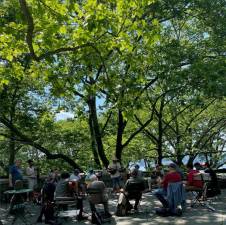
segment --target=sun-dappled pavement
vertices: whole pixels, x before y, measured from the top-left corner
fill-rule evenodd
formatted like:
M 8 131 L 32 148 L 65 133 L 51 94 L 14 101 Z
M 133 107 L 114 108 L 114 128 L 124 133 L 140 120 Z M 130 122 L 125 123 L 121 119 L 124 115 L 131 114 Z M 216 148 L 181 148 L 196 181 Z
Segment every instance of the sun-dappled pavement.
M 139 212 L 131 212 L 128 216 L 124 217 L 118 217 L 114 215 L 113 216 L 110 225 L 118 224 L 119 225 L 150 225 L 154 224 L 181 225 L 198 225 L 209 224 L 213 225 L 217 224 L 222 225 L 226 225 L 226 190 L 223 190 L 221 196 L 213 200 L 211 204 L 216 210 L 213 212 L 202 206 L 200 206 L 193 208 L 189 207 L 189 203 L 185 213 L 180 217 L 162 217 L 155 215 L 154 211 L 155 207 L 159 207 L 159 203 L 151 193 L 145 193 L 140 204 L 139 208 Z M 31 204 L 28 204 L 27 207 L 30 213 L 25 216 L 29 224 L 34 224 L 41 225 L 41 223 L 36 223 L 39 211 L 39 206 Z M 87 224 L 91 224 L 90 220 L 80 222 L 76 221 L 74 212 L 70 217 L 64 218 L 59 218 L 58 221 L 65 225 L 72 225 L 76 224 L 78 225 Z M 2 204 L 0 210 L 1 220 L 4 225 L 10 225 L 12 221 L 12 217 L 6 217 L 5 213 L 7 205 Z M 116 209 L 117 200 L 117 196 L 111 196 L 109 203 L 110 203 L 110 210 L 113 215 Z M 89 206 L 87 200 L 85 200 L 85 211 L 90 214 Z M 24 224 L 18 219 L 15 224 L 18 225 Z M 101 208 L 103 206 L 97 206 Z

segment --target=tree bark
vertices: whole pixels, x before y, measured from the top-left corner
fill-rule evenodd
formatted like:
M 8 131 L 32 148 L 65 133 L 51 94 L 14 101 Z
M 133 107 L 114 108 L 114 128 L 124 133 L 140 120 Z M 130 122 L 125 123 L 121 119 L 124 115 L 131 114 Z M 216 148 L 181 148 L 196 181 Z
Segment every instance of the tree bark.
M 96 144 L 95 137 L 93 124 L 90 112 L 89 114 L 89 125 L 91 137 L 91 147 L 94 159 L 96 165 L 100 170 L 101 166 L 101 165 L 98 154 L 96 147 Z
M 124 130 L 126 125 L 126 121 L 124 121 L 122 112 L 119 108 L 118 113 L 118 122 L 117 133 L 116 150 L 115 155 L 117 159 L 119 159 L 120 162 L 121 160 L 122 152 L 123 148 L 122 139 Z
M 99 156 L 105 168 L 107 168 L 109 164 L 109 162 L 105 154 L 103 146 L 101 133 L 99 124 L 97 115 L 96 104 L 96 96 L 92 95 L 90 95 L 88 101 L 87 101 L 89 108 L 90 117 L 92 121 L 93 129 L 95 137 L 95 139 Z
M 15 137 L 14 133 L 10 131 L 9 147 L 9 165 L 13 165 L 14 164 L 16 151 L 15 150 Z

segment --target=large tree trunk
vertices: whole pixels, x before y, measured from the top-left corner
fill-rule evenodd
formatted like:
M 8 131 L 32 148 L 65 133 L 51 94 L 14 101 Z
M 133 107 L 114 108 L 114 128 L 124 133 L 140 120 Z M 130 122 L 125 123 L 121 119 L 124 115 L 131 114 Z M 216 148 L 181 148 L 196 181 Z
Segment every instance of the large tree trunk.
M 115 156 L 121 161 L 122 152 L 123 148 L 122 139 L 124 130 L 126 125 L 126 120 L 125 122 L 123 118 L 122 111 L 120 110 L 118 110 L 118 123 L 117 134 L 116 149 Z
M 193 163 L 197 155 L 198 154 L 194 155 L 190 154 L 192 155 L 189 155 L 189 158 L 187 164 L 192 165 L 193 165 Z
M 182 157 L 181 152 L 179 149 L 178 153 L 179 152 L 176 157 L 176 162 L 178 166 L 184 165 L 183 164 L 183 160 L 182 162 L 183 158 L 183 155 Z
M 15 138 L 13 132 L 10 131 L 9 147 L 9 165 L 13 165 L 15 160 L 16 151 L 15 150 Z
M 100 159 L 102 162 L 105 168 L 107 168 L 109 164 L 109 162 L 105 154 L 103 146 L 102 139 L 101 135 L 100 128 L 98 121 L 97 113 L 96 108 L 96 97 L 91 95 L 90 95 L 88 100 L 88 104 L 90 112 L 90 117 L 92 121 L 94 134 L 98 152 Z
M 96 143 L 95 139 L 94 128 L 90 112 L 89 115 L 89 125 L 91 137 L 91 147 L 95 163 L 100 170 L 101 166 L 101 165 L 98 154 L 96 147 Z
M 160 117 L 159 116 L 158 127 L 159 130 L 158 131 L 159 133 L 158 138 L 157 149 L 158 157 L 157 161 L 158 159 L 158 164 L 161 165 L 162 165 L 163 154 L 162 149 L 162 143 L 163 135 L 162 122 Z

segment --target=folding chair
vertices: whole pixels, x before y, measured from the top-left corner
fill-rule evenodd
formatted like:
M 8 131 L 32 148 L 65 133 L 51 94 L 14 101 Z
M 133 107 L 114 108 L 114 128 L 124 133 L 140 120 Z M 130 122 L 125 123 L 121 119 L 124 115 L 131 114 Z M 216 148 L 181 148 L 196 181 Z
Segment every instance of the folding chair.
M 126 198 L 128 201 L 128 202 L 130 201 L 128 200 L 133 200 L 138 201 L 136 200 L 140 199 L 138 203 L 138 206 L 140 206 L 140 204 L 142 197 L 142 193 L 145 189 L 144 182 L 142 181 L 139 182 L 135 181 L 134 182 L 130 182 L 126 188 L 125 193 Z M 129 206 L 128 211 L 130 211 L 132 209 L 132 205 L 130 203 L 127 205 Z
M 194 176 L 194 180 L 199 180 L 203 181 L 203 187 L 201 188 L 196 188 L 189 190 L 192 192 L 193 196 L 192 202 L 191 203 L 191 207 L 196 207 L 194 206 L 200 205 L 205 207 L 209 210 L 211 211 L 215 211 L 215 207 L 214 209 L 211 205 L 210 207 L 210 201 L 208 201 L 207 194 L 208 186 L 211 179 L 210 175 L 206 173 L 200 173 Z
M 93 222 L 97 219 L 98 221 L 98 217 L 103 223 L 106 222 L 110 222 L 111 219 L 110 212 L 108 216 L 106 213 L 107 210 L 108 212 L 108 202 L 109 196 L 108 194 L 109 190 L 105 188 L 104 191 L 98 190 L 94 188 L 90 188 L 90 186 L 87 190 L 87 197 L 89 201 L 92 215 L 92 222 Z M 102 205 L 104 206 L 104 210 L 96 210 L 96 205 Z M 97 223 L 99 222 L 97 221 L 96 221 Z

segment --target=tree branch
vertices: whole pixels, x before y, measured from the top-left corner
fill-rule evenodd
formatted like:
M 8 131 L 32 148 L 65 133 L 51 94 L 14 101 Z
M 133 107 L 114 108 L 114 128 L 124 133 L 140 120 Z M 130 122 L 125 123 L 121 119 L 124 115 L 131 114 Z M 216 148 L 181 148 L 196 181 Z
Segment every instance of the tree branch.
M 2 123 L 20 139 L 14 137 L 16 141 L 32 146 L 37 149 L 39 150 L 46 155 L 47 159 L 62 159 L 64 160 L 74 168 L 78 168 L 81 172 L 82 170 L 77 163 L 76 163 L 69 157 L 61 153 L 53 154 L 47 149 L 39 144 L 35 142 L 30 138 L 23 134 L 13 125 L 9 122 L 6 118 L 0 117 L 0 122 Z
M 33 39 L 34 25 L 33 18 L 28 8 L 26 0 L 19 0 L 20 6 L 23 14 L 26 20 L 27 24 L 27 31 L 26 40 L 30 53 L 30 55 L 34 60 L 39 61 L 49 56 L 60 53 L 67 52 L 72 52 L 77 51 L 82 48 L 89 47 L 87 46 L 93 47 L 91 43 L 88 43 L 81 45 L 73 47 L 64 47 L 44 53 L 39 56 L 37 56 L 34 50 L 33 45 Z

